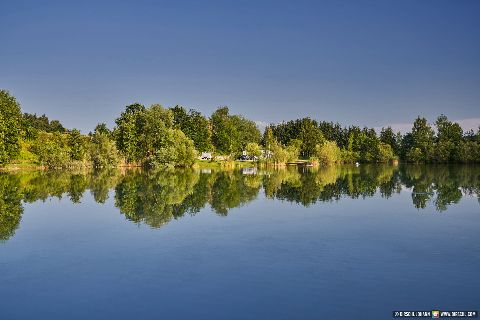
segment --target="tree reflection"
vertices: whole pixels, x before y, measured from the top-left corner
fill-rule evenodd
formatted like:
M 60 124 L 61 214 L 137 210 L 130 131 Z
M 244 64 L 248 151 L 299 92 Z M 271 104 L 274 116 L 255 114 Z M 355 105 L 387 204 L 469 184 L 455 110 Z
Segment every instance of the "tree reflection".
M 110 191 L 114 191 L 114 204 L 127 220 L 157 228 L 186 214 L 195 215 L 208 205 L 217 214 L 226 216 L 230 210 L 248 203 L 257 198 L 262 187 L 266 198 L 298 203 L 306 207 L 318 202 L 339 201 L 344 197 L 353 198 L 363 198 L 377 196 L 388 198 L 403 191 L 411 192 L 412 204 L 419 209 L 426 208 L 430 204 L 439 212 L 447 210 L 449 206 L 460 202 L 464 195 L 478 196 L 480 189 L 480 166 L 454 166 L 412 165 L 396 167 L 385 165 L 364 165 L 359 167 L 351 166 L 332 166 L 320 168 L 305 168 L 289 167 L 285 169 L 248 171 L 232 170 L 210 170 L 205 172 L 190 170 L 153 171 L 135 170 L 121 171 L 117 169 L 97 171 L 37 171 L 0 174 L 0 240 L 6 240 L 12 236 L 19 225 L 23 211 L 22 203 L 32 203 L 36 201 L 44 201 L 52 197 L 60 199 L 65 198 L 74 203 L 79 203 L 88 189 L 97 203 L 105 203 L 109 196 Z
M 173 170 L 171 171 L 147 172 L 131 172 L 123 177 L 115 188 L 115 204 L 126 217 L 130 220 L 137 223 L 144 222 L 152 227 L 157 228 L 168 222 L 174 217 L 174 213 L 178 215 L 174 207 L 181 205 L 188 195 L 193 193 L 194 187 L 198 180 L 198 175 L 192 170 Z
M 18 177 L 5 174 L 0 174 L 0 240 L 6 240 L 13 236 L 20 223 L 22 212 L 23 214 L 23 208 L 21 203 L 22 197 L 19 178 Z

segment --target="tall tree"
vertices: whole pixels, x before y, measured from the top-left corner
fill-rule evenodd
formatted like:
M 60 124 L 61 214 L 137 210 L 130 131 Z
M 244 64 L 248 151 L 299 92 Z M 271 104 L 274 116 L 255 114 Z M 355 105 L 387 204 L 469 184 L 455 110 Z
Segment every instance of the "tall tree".
M 72 160 L 80 161 L 84 159 L 86 154 L 86 144 L 84 138 L 81 134 L 79 130 L 75 129 L 73 129 L 68 135 L 68 145 L 70 152 L 70 156 Z
M 112 132 L 107 126 L 105 123 L 100 123 L 95 127 L 93 135 L 94 134 L 103 134 L 109 137 L 110 138 L 112 138 Z
M 458 123 L 454 123 L 448 120 L 446 116 L 442 114 L 437 119 L 435 123 L 437 130 L 437 144 L 435 150 L 435 160 L 439 162 L 446 162 L 455 160 L 460 161 L 460 147 L 462 146 L 463 136 L 463 130 Z
M 212 140 L 215 147 L 218 152 L 226 154 L 231 154 L 238 150 L 239 146 L 239 133 L 236 128 L 230 116 L 228 107 L 221 107 L 216 110 L 211 117 L 212 131 Z
M 415 162 L 427 162 L 433 160 L 434 144 L 434 131 L 428 123 L 426 119 L 418 117 L 414 122 L 411 134 L 413 144 L 409 152 L 412 155 L 414 155 L 414 159 L 409 159 Z
M 386 128 L 382 128 L 379 139 L 382 143 L 390 145 L 395 155 L 399 155 L 399 141 L 396 140 L 399 138 L 399 134 L 395 134 L 390 126 Z
M 92 136 L 89 152 L 90 159 L 94 168 L 103 168 L 114 167 L 118 164 L 119 160 L 118 152 L 114 142 L 108 134 L 101 130 L 96 130 Z
M 316 154 L 316 145 L 323 145 L 325 140 L 321 131 L 320 130 L 316 121 L 309 118 L 304 118 L 299 120 L 300 124 L 300 131 L 298 137 L 302 142 L 300 153 L 304 158 L 308 158 Z
M 174 116 L 174 126 L 182 131 L 189 138 L 193 141 L 196 149 L 200 151 L 211 151 L 213 147 L 212 145 L 211 138 L 212 135 L 210 127 L 210 122 L 201 113 L 197 111 L 192 109 L 187 113 L 184 107 L 178 106 L 171 108 Z
M 255 122 L 247 119 L 242 116 L 235 115 L 230 117 L 235 128 L 238 133 L 238 141 L 236 144 L 238 149 L 235 151 L 244 150 L 248 143 L 260 143 L 261 139 L 261 134 L 257 127 Z
M 4 90 L 0 90 L 0 165 L 6 164 L 16 157 L 18 156 L 20 148 L 19 141 L 21 137 L 21 132 L 22 116 L 20 106 L 14 97 L 10 95 L 8 91 Z
M 145 107 L 140 104 L 136 103 L 126 107 L 126 111 L 122 112 L 120 117 L 115 120 L 116 125 L 115 134 L 116 143 L 118 150 L 122 152 L 128 162 L 134 162 L 140 160 L 140 155 L 138 152 L 138 147 L 141 131 L 141 118 L 145 111 Z

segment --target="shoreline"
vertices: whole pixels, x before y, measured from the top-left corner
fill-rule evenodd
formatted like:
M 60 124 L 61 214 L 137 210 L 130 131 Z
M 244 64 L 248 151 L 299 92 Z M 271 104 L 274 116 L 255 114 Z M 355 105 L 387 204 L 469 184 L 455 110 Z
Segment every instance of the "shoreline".
M 306 160 L 298 160 L 294 162 L 277 164 L 273 163 L 258 162 L 237 160 L 233 161 L 214 161 L 196 160 L 193 166 L 188 167 L 192 169 L 211 169 L 228 170 L 248 168 L 259 168 L 282 169 L 291 167 L 314 168 L 321 168 L 335 166 L 355 166 L 355 164 L 349 163 L 339 163 L 327 165 L 312 164 Z M 0 167 L 0 173 L 6 173 L 26 171 L 80 171 L 117 169 L 122 171 L 130 169 L 150 169 L 137 164 L 123 164 L 113 167 L 99 168 L 95 168 L 91 166 L 73 166 L 62 168 L 52 168 L 32 163 L 13 163 Z M 390 166 L 397 167 L 401 165 L 428 166 L 447 166 L 451 165 L 472 166 L 477 166 L 479 163 L 412 163 L 398 162 L 394 163 L 390 162 L 388 163 L 361 163 L 360 166 Z M 186 169 L 183 167 L 176 167 L 173 169 Z

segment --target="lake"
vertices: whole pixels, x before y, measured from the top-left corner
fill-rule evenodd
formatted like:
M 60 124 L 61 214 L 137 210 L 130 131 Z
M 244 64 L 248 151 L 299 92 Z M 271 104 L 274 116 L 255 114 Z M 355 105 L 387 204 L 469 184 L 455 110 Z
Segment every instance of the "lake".
M 280 170 L 247 169 L 226 171 L 210 169 L 163 171 L 32 172 L 0 173 L 0 319 L 391 319 L 393 310 L 480 310 L 480 166 L 385 166 L 361 165 L 357 167 L 342 166 L 317 169 L 291 168 Z

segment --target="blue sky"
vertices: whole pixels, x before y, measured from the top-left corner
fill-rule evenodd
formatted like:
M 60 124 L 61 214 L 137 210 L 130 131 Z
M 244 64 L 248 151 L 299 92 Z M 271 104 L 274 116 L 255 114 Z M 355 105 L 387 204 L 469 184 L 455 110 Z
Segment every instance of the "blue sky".
M 337 121 L 345 125 L 353 124 L 377 127 L 387 124 L 407 124 L 420 114 L 431 121 L 442 112 L 452 119 L 480 124 L 480 1 L 404 0 L 398 1 L 25 1 L 2 1 L 0 13 L 0 88 L 7 89 L 21 101 L 23 111 L 42 114 L 61 120 L 67 127 L 75 127 L 88 132 L 100 121 L 110 125 L 128 103 L 139 102 L 145 104 L 159 103 L 165 106 L 181 105 L 198 110 L 208 115 L 219 106 L 228 105 L 232 112 L 260 122 L 276 122 L 307 116 L 322 120 Z

